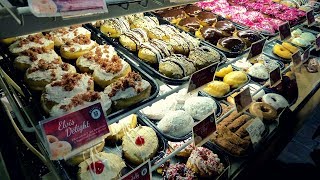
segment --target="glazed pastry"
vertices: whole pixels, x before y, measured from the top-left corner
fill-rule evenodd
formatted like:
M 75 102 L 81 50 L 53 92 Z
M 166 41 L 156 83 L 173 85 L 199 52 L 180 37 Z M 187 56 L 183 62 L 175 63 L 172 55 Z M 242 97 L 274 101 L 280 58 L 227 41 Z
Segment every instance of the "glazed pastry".
M 250 30 L 242 30 L 234 33 L 236 36 L 237 37 L 241 39 L 246 43 L 246 47 L 250 47 L 252 43 L 256 42 L 262 39 L 262 35 L 261 37 L 257 32 Z
M 200 27 L 200 21 L 195 17 L 186 17 L 188 18 L 184 18 L 179 21 L 177 25 L 179 27 L 185 31 L 188 32 L 193 32 L 197 31 Z
M 188 5 L 183 8 L 183 9 L 187 15 L 191 16 L 193 17 L 198 15 L 198 13 L 202 12 L 202 8 L 199 7 L 195 5 Z
M 190 51 L 191 50 L 199 46 L 200 42 L 199 40 L 195 38 L 184 32 L 180 33 L 179 33 L 172 35 L 169 41 L 169 42 L 172 46 L 176 54 L 180 54 L 187 55 Z
M 247 75 L 242 71 L 234 71 L 229 73 L 223 78 L 223 82 L 224 82 L 230 85 L 231 88 L 237 88 L 248 81 Z
M 248 74 L 253 77 L 264 80 L 267 80 L 269 78 L 269 74 L 268 69 L 264 65 L 260 63 L 257 63 L 255 64 L 248 69 Z
M 215 76 L 218 77 L 222 78 L 227 74 L 233 71 L 233 69 L 231 65 L 227 65 L 229 66 L 219 69 L 221 70 L 216 71 Z
M 188 168 L 187 168 L 185 164 L 179 163 L 175 164 L 172 164 L 167 168 L 163 174 L 163 178 L 169 180 L 173 180 L 184 179 L 189 180 L 193 179 L 197 179 L 197 178 L 194 172 Z
M 273 107 L 266 103 L 260 102 L 255 102 L 251 104 L 249 109 L 250 113 L 257 117 L 258 117 L 266 121 L 267 122 L 271 122 L 277 118 L 277 111 Z
M 193 61 L 189 60 L 189 59 L 182 55 L 175 54 L 173 55 L 161 60 L 159 64 L 159 72 L 164 75 L 171 78 L 179 79 L 190 75 L 196 71 Z
M 71 40 L 66 42 L 65 44 L 61 46 L 60 50 L 61 56 L 65 58 L 66 59 L 76 59 L 83 55 L 87 53 L 97 45 L 95 41 L 93 41 L 88 37 L 84 35 L 79 35 L 77 36 Z
M 53 106 L 58 104 L 66 98 L 71 98 L 80 93 L 83 93 L 93 89 L 94 87 L 93 78 L 88 75 L 84 74 L 72 73 L 66 73 L 68 74 L 63 74 L 60 80 L 54 81 L 50 84 L 46 85 L 43 93 L 41 97 L 41 103 L 44 110 L 45 110 L 48 114 Z
M 203 90 L 210 95 L 214 97 L 218 97 L 219 98 L 225 95 L 230 91 L 230 87 L 229 84 L 225 83 L 221 81 L 215 81 L 208 83 L 208 84 Z
M 139 18 L 144 17 L 144 14 L 142 13 L 136 13 L 138 14 L 133 14 L 124 16 L 124 17 L 129 23 L 130 25 L 135 19 Z
M 288 106 L 289 106 L 289 104 L 287 100 L 282 96 L 278 94 L 274 93 L 267 93 L 269 94 L 265 94 L 262 98 L 262 101 L 265 103 L 269 104 L 271 106 L 275 109 L 277 110 L 280 109 L 284 108 Z
M 213 177 L 217 176 L 222 173 L 224 169 L 224 165 L 221 163 L 219 158 L 217 154 L 215 154 L 210 150 L 206 148 L 202 147 L 196 147 L 196 149 L 192 151 L 191 155 L 188 159 L 186 166 L 201 177 Z
M 113 109 L 117 110 L 126 108 L 149 97 L 150 95 L 151 90 L 151 86 L 149 82 L 143 79 L 142 78 L 139 74 L 134 72 L 129 72 L 126 76 L 121 78 L 115 82 L 111 84 L 105 88 L 104 93 L 108 94 L 113 103 Z
M 123 137 L 122 148 L 122 149 L 124 156 L 127 160 L 136 165 L 138 165 L 151 158 L 154 157 L 157 151 L 159 145 L 158 140 L 158 138 L 155 132 L 152 128 L 145 126 L 139 126 L 127 132 Z
M 93 77 L 96 84 L 103 88 L 109 85 L 114 82 L 115 82 L 122 77 L 126 76 L 127 74 L 131 72 L 131 66 L 125 61 L 115 54 L 110 60 L 106 59 L 100 59 L 98 62 L 97 60 L 98 66 L 96 66 L 93 73 Z
M 235 37 L 227 37 L 219 40 L 217 44 L 217 47 L 225 51 L 232 52 L 241 52 L 246 49 L 246 45 L 245 45 L 244 41 L 239 38 Z
M 140 49 L 141 44 L 148 41 L 148 38 L 147 33 L 144 29 L 140 28 L 137 28 L 130 30 L 123 33 L 119 38 L 119 42 L 126 48 L 131 51 L 138 51 L 139 47 Z
M 108 36 L 108 37 L 115 38 L 119 38 L 120 35 L 129 30 L 130 30 L 130 26 L 128 21 L 123 17 L 118 17 L 120 18 L 112 18 L 105 20 L 104 24 L 100 27 L 101 32 Z
M 230 36 L 236 31 L 236 27 L 234 25 L 231 21 L 219 21 L 217 22 L 216 22 L 214 26 L 216 29 L 227 33 L 231 35 Z
M 210 26 L 214 25 L 217 21 L 218 20 L 218 16 L 214 14 L 211 12 L 201 11 L 203 12 L 199 12 L 196 16 L 202 26 Z
M 112 61 L 112 58 L 114 58 L 114 56 L 117 56 L 117 52 L 115 50 L 113 46 L 109 45 L 99 45 L 94 48 L 87 53 L 79 57 L 76 62 L 76 66 L 78 67 L 81 72 L 92 73 L 99 65 L 101 61 Z
M 201 27 L 197 32 L 196 30 L 195 36 L 199 38 L 207 41 L 213 44 L 214 45 L 216 45 L 221 38 L 228 37 L 232 35 L 227 33 L 223 31 L 222 31 L 210 26 L 205 26 L 207 27 Z
M 60 61 L 47 64 L 44 60 L 40 59 L 37 64 L 33 64 L 31 67 L 27 69 L 25 76 L 25 80 L 30 89 L 38 91 L 42 91 L 46 85 L 52 82 L 53 81 L 61 79 L 61 78 L 64 74 L 71 73 L 76 73 L 76 71 L 75 67 L 69 64 L 65 63 L 61 63 Z
M 167 10 L 161 13 L 160 16 L 164 19 L 171 22 L 173 24 L 175 24 L 179 22 L 181 18 L 182 19 L 188 17 L 186 13 L 181 9 L 175 9 L 171 10 Z
M 80 93 L 70 98 L 66 98 L 60 101 L 59 104 L 54 105 L 49 112 L 50 116 L 54 117 L 59 116 L 72 112 L 76 111 L 95 102 L 99 102 L 100 101 L 104 112 L 106 113 L 111 111 L 111 101 L 107 95 L 101 92 L 89 91 L 88 92 Z M 109 128 L 110 130 L 110 125 Z
M 147 31 L 159 25 L 159 22 L 157 18 L 155 17 L 147 16 L 143 16 L 145 17 L 141 17 L 136 19 L 130 24 L 130 28 L 132 29 L 137 28 L 141 28 L 145 30 L 146 31 Z
M 40 48 L 42 47 L 49 50 L 54 48 L 54 44 L 53 37 L 48 34 L 45 36 L 40 33 L 38 34 L 28 35 L 27 37 L 20 39 L 16 41 L 9 46 L 9 50 L 12 54 L 17 55 L 22 52 L 27 50 L 31 48 Z
M 120 177 L 121 170 L 125 167 L 126 167 L 125 163 L 120 156 L 110 153 L 100 152 L 92 156 L 79 164 L 79 166 L 78 179 L 83 180 L 99 179 L 112 180 L 119 179 Z
M 284 48 L 288 50 L 292 53 L 294 53 L 298 51 L 300 49 L 296 47 L 287 42 L 283 42 L 282 45 Z
M 162 133 L 175 137 L 181 137 L 186 135 L 191 132 L 194 122 L 193 118 L 186 112 L 182 110 L 178 110 L 176 111 L 172 111 L 166 114 L 159 122 L 157 126 L 162 132 Z
M 175 34 L 179 33 L 179 31 L 174 27 L 170 25 L 168 25 L 162 24 L 164 25 L 160 25 L 153 28 L 148 31 L 148 37 L 151 39 L 157 39 L 165 41 L 169 41 L 170 37 Z
M 107 135 L 107 136 L 106 140 L 109 142 L 116 142 L 120 140 L 122 140 L 123 136 L 129 131 L 137 126 L 137 115 L 133 114 L 132 114 L 120 120 L 116 123 L 112 123 L 112 124 L 108 126 L 110 132 Z
M 49 34 L 53 36 L 54 40 L 54 43 L 55 47 L 59 47 L 66 43 L 68 41 L 70 41 L 76 37 L 80 35 L 83 35 L 88 37 L 89 39 L 91 36 L 91 32 L 88 30 L 82 27 L 80 26 L 82 25 L 77 25 L 75 26 L 65 27 L 54 30 L 49 33 Z
M 58 62 L 62 63 L 61 57 L 52 49 L 49 50 L 43 47 L 39 47 L 41 48 L 31 48 L 23 52 L 22 52 L 20 56 L 16 57 L 13 63 L 14 67 L 15 67 L 20 70 L 23 71 L 27 70 L 33 64 L 37 64 L 40 59 L 44 60 L 47 63 Z
M 194 49 L 190 51 L 188 58 L 192 61 L 194 62 L 196 69 L 201 69 L 207 66 L 216 62 L 220 62 L 220 54 L 214 49 L 207 46 L 203 46 Z
M 153 39 L 148 42 L 144 43 L 142 43 L 138 53 L 138 57 L 149 64 L 155 64 L 159 63 L 161 59 L 165 58 L 173 54 L 174 49 L 173 48 L 170 44 L 166 42 L 161 40 Z
M 273 48 L 273 53 L 282 58 L 287 59 L 291 59 L 292 55 L 292 53 L 283 46 L 279 44 L 275 44 Z
M 210 115 L 214 112 L 215 112 L 217 108 L 217 104 L 216 103 L 212 98 L 207 97 L 203 97 L 197 96 L 199 97 L 192 97 L 187 99 L 184 104 L 183 109 L 193 117 L 191 118 L 198 120 L 202 120 Z

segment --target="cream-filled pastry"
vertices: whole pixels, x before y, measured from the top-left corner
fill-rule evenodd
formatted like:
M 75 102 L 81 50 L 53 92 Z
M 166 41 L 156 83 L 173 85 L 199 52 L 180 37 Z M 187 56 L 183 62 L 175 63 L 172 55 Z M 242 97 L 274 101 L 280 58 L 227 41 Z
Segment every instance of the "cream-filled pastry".
M 57 47 L 59 47 L 66 43 L 66 42 L 71 40 L 80 35 L 84 35 L 88 37 L 89 39 L 91 36 L 91 32 L 80 25 L 74 25 L 76 26 L 65 27 L 54 30 L 49 33 L 50 34 L 53 36 L 54 40 L 54 45 Z

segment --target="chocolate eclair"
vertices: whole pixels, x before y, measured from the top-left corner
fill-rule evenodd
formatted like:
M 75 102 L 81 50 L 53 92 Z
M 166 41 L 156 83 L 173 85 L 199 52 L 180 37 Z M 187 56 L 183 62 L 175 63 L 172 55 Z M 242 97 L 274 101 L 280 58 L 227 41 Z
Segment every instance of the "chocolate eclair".
M 193 32 L 197 31 L 200 27 L 200 21 L 195 17 L 186 17 L 188 18 L 181 19 L 178 24 L 178 26 L 182 29 L 187 32 Z
M 188 5 L 183 8 L 183 9 L 188 15 L 193 17 L 195 16 L 203 10 L 199 7 L 194 5 Z
M 203 39 L 215 45 L 217 44 L 218 40 L 222 38 L 231 36 L 231 34 L 225 32 L 217 29 L 213 27 L 209 26 L 207 26 L 199 29 L 195 34 L 197 38 Z
M 161 60 L 159 64 L 159 72 L 163 74 L 168 77 L 173 78 L 179 79 L 190 75 L 196 71 L 196 69 L 193 62 L 186 57 L 182 55 L 175 54 L 173 55 Z
M 227 38 L 223 38 L 218 41 L 217 47 L 223 50 L 231 52 L 242 52 L 246 47 L 245 43 L 242 39 L 235 37 L 225 37 Z
M 188 17 L 187 16 L 187 14 L 181 9 L 171 9 L 173 10 L 164 11 L 163 13 L 159 14 L 162 18 L 166 20 L 172 22 L 170 23 L 176 24 L 180 19 Z
M 240 38 L 241 39 L 245 42 L 247 47 L 250 47 L 252 43 L 253 43 L 262 39 L 262 36 L 258 35 L 260 34 L 256 32 L 251 30 L 242 30 L 234 33 L 235 36 Z
M 196 17 L 197 17 L 200 22 L 201 25 L 204 26 L 210 26 L 214 25 L 217 21 L 217 17 L 218 19 L 217 15 L 214 14 L 210 12 L 206 12 L 205 11 L 198 13 Z
M 219 30 L 223 31 L 227 33 L 232 34 L 235 32 L 236 28 L 232 22 L 228 21 L 219 21 L 215 23 L 214 27 Z

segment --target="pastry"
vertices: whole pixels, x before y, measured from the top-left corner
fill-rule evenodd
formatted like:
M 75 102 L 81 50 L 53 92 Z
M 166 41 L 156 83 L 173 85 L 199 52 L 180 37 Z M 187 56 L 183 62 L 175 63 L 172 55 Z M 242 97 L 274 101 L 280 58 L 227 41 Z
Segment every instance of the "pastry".
M 120 35 L 129 30 L 130 30 L 130 26 L 128 21 L 123 17 L 118 17 L 120 18 L 112 18 L 105 20 L 104 24 L 102 24 L 100 28 L 101 32 L 108 36 L 108 37 L 115 38 L 119 38 Z
M 219 69 L 221 70 L 216 71 L 215 76 L 221 78 L 222 78 L 227 74 L 233 71 L 233 69 L 231 65 L 227 65 L 229 66 Z
M 113 103 L 113 105 L 112 109 L 113 109 L 117 110 L 126 108 L 145 99 L 149 97 L 151 92 L 151 86 L 149 82 L 143 79 L 142 78 L 138 73 L 134 72 L 130 72 L 124 77 L 120 78 L 115 82 L 111 84 L 105 88 L 104 93 L 108 94 Z
M 181 137 L 186 135 L 191 132 L 194 122 L 193 118 L 186 112 L 182 110 L 178 110 L 176 111 L 172 111 L 167 113 L 159 122 L 157 126 L 160 131 L 165 134 L 168 135 L 175 137 Z
M 57 142 L 50 143 L 49 146 L 51 154 L 52 159 L 58 159 L 62 158 L 66 155 L 71 152 L 72 148 L 71 144 L 69 142 L 65 141 L 55 141 Z
M 183 109 L 193 117 L 191 118 L 198 120 L 202 120 L 204 119 L 216 111 L 217 107 L 217 105 L 215 101 L 211 98 L 207 97 L 203 97 L 197 96 L 199 97 L 192 97 L 187 99 L 184 104 Z
M 248 81 L 248 78 L 246 74 L 242 71 L 234 71 L 229 73 L 223 78 L 223 82 L 229 84 L 231 88 L 237 88 Z
M 100 101 L 102 106 L 103 112 L 107 113 L 106 114 L 110 113 L 111 109 L 111 101 L 107 95 L 101 92 L 89 91 L 87 92 L 77 94 L 72 97 L 63 99 L 57 104 L 53 106 L 49 112 L 50 116 L 54 117 L 61 116 L 70 112 L 73 112 L 78 110 L 95 102 L 99 102 Z M 109 129 L 110 131 L 110 127 L 109 125 Z
M 196 147 L 192 152 L 186 164 L 186 167 L 190 169 L 201 177 L 213 177 L 217 176 L 222 173 L 224 169 L 224 165 L 221 163 L 219 158 L 217 154 L 215 154 L 210 150 L 206 148 L 202 147 Z
M 123 47 L 124 46 L 126 48 L 131 51 L 138 51 L 138 49 L 140 49 L 141 44 L 148 41 L 148 37 L 147 33 L 144 29 L 140 28 L 136 28 L 125 32 L 119 37 L 119 41 Z
M 129 73 L 131 72 L 131 67 L 127 62 L 116 55 L 113 55 L 111 59 L 110 60 L 101 58 L 98 62 L 98 66 L 96 66 L 93 73 L 93 77 L 96 84 L 103 88 L 104 88 L 112 83 L 116 82 L 119 79 L 125 76 Z
M 15 58 L 13 63 L 14 67 L 22 71 L 24 71 L 28 69 L 33 64 L 37 64 L 40 59 L 44 60 L 47 63 L 54 63 L 52 62 L 60 63 L 58 62 L 62 63 L 61 57 L 52 49 L 47 49 L 43 47 L 38 47 L 40 48 L 31 48 L 21 53 L 21 55 L 20 55 Z
M 246 48 L 246 46 L 243 40 L 239 38 L 235 37 L 227 37 L 225 38 L 219 39 L 218 44 L 217 42 L 217 47 L 223 50 L 228 52 L 232 52 L 239 53 L 245 50 Z
M 214 26 L 216 29 L 224 32 L 230 34 L 230 36 L 236 31 L 236 27 L 234 25 L 231 21 L 219 21 L 217 22 L 216 22 Z
M 199 12 L 196 16 L 202 26 L 212 26 L 217 22 L 218 18 L 219 17 L 211 12 L 201 11 L 203 12 Z
M 66 98 L 71 98 L 80 93 L 83 93 L 93 89 L 94 85 L 93 80 L 90 76 L 85 74 L 71 73 L 67 73 L 62 75 L 61 79 L 60 79 L 49 84 L 45 86 L 45 88 L 41 97 L 41 104 L 44 110 L 48 113 L 50 112 L 51 108 L 55 105 L 59 104 L 63 100 Z M 72 103 L 71 106 L 72 108 Z
M 131 30 L 132 29 L 137 28 L 141 28 L 145 30 L 145 31 L 149 31 L 148 30 L 153 28 L 159 25 L 159 22 L 157 18 L 155 17 L 147 16 L 143 16 L 145 17 L 140 17 L 135 19 L 130 25 Z
M 235 66 L 235 67 L 240 69 L 246 71 L 253 65 L 247 60 L 246 56 L 245 58 L 241 58 L 243 59 L 238 60 L 231 65 Z
M 171 36 L 169 42 L 169 43 L 173 48 L 175 53 L 177 54 L 181 54 L 185 55 L 189 54 L 190 50 L 191 50 L 199 46 L 200 42 L 199 40 L 195 38 L 184 32 L 180 33 L 178 33 Z
M 22 52 L 27 50 L 31 48 L 38 48 L 42 47 L 49 50 L 54 48 L 54 44 L 53 37 L 48 34 L 45 36 L 40 33 L 36 34 L 26 36 L 28 37 L 22 38 L 16 41 L 9 46 L 9 50 L 12 54 L 17 55 Z
M 99 65 L 102 61 L 112 61 L 113 58 L 117 56 L 117 52 L 115 50 L 113 46 L 109 45 L 99 45 L 94 48 L 87 53 L 79 57 L 76 61 L 76 65 L 79 69 L 81 72 L 88 73 L 93 73 L 93 72 Z
M 17 40 L 17 37 L 10 37 L 8 38 L 0 39 L 0 42 L 6 44 L 6 45 L 10 45 L 11 44 Z
M 80 26 L 82 25 L 74 25 L 76 26 L 65 27 L 54 30 L 49 33 L 49 34 L 53 36 L 54 43 L 55 47 L 59 47 L 63 45 L 68 41 L 70 41 L 76 37 L 80 35 L 83 35 L 88 37 L 89 39 L 91 36 L 91 35 L 90 31 L 82 27 Z
M 248 69 L 248 74 L 253 77 L 256 78 L 264 80 L 267 80 L 269 78 L 269 74 L 268 70 L 264 65 L 260 63 L 257 63 L 255 64 Z
M 279 110 L 277 109 L 282 109 L 288 106 L 289 106 L 289 104 L 287 100 L 282 96 L 278 94 L 274 93 L 267 93 L 269 94 L 265 94 L 262 98 L 262 102 L 266 103 L 273 107 L 274 109 Z
M 283 42 L 282 45 L 284 48 L 288 50 L 292 53 L 294 53 L 298 51 L 300 49 L 287 42 Z
M 242 126 L 250 119 L 252 118 L 248 115 L 244 114 L 238 117 L 239 118 L 234 119 L 234 121 L 227 126 L 226 126 L 231 132 L 235 132 L 237 130 Z
M 309 32 L 304 32 L 300 29 L 299 28 L 291 32 L 292 38 L 289 40 L 291 43 L 300 47 L 306 47 L 310 45 L 316 40 L 316 36 L 313 34 Z
M 191 153 L 195 148 L 195 145 L 192 143 L 190 144 L 186 147 L 176 154 L 176 156 L 181 157 L 189 157 Z M 180 147 L 184 144 L 187 143 L 185 142 L 192 139 L 190 138 L 187 139 L 187 140 L 179 142 L 170 142 L 169 140 L 168 144 L 170 148 L 169 147 L 169 152 L 167 153 L 171 153 L 171 147 L 173 152 L 174 151 Z
M 179 163 L 175 164 L 172 164 L 164 171 L 163 176 L 164 179 L 170 180 L 187 179 L 185 180 L 197 179 L 197 178 L 194 172 L 188 168 L 187 168 L 185 164 Z
M 154 103 L 150 106 L 148 106 L 140 111 L 144 114 L 144 115 L 150 119 L 155 120 L 161 120 L 165 115 L 167 113 L 170 111 L 175 110 L 178 102 L 173 98 L 168 98 L 170 97 L 169 95 L 166 99 L 162 99 Z
M 230 88 L 229 84 L 225 83 L 221 81 L 215 81 L 208 83 L 208 84 L 203 90 L 210 95 L 214 97 L 218 97 L 218 98 L 222 97 L 227 94 L 230 90 Z
M 182 55 L 175 54 L 173 55 L 161 60 L 159 64 L 159 72 L 164 75 L 171 78 L 178 79 L 185 77 L 190 75 L 196 71 L 193 61 L 189 60 L 189 59 Z
M 170 10 L 167 10 L 159 14 L 162 18 L 166 20 L 172 22 L 170 23 L 175 24 L 181 20 L 179 19 L 182 19 L 188 17 L 184 10 L 180 9 L 174 9 Z
M 220 62 L 220 56 L 219 52 L 214 49 L 207 46 L 200 46 L 202 47 L 198 47 L 190 51 L 188 58 L 192 61 L 194 62 L 196 69 L 201 69 L 216 62 Z
M 122 146 L 122 150 L 125 158 L 132 163 L 136 165 L 138 165 L 151 158 L 154 157 L 157 151 L 159 145 L 158 138 L 155 132 L 152 128 L 145 126 L 139 126 L 133 129 L 132 129 L 126 133 L 123 137 Z
M 257 117 L 258 117 L 266 121 L 267 122 L 271 122 L 277 118 L 277 111 L 273 107 L 266 103 L 260 102 L 255 102 L 251 104 L 249 109 L 250 113 Z
M 189 32 L 193 32 L 197 31 L 200 27 L 200 21 L 195 17 L 188 17 L 181 19 L 177 24 L 177 26 L 184 30 L 184 31 Z
M 291 43 L 300 47 L 306 47 L 312 44 L 308 41 L 300 37 L 297 38 L 295 38 L 290 41 Z
M 105 21 L 106 20 L 99 20 L 91 22 L 91 26 L 92 25 L 95 27 L 100 28 L 102 24 L 103 25 Z
M 252 122 L 253 120 L 251 119 L 249 120 L 236 131 L 235 134 L 241 138 L 246 139 L 244 138 L 250 137 L 248 131 L 246 129 Z
M 252 43 L 256 42 L 262 39 L 262 36 L 258 35 L 260 34 L 256 32 L 251 30 L 240 30 L 242 31 L 238 31 L 234 33 L 236 37 L 240 38 L 241 39 L 246 43 L 246 47 L 250 47 Z
M 273 48 L 273 53 L 282 58 L 287 59 L 291 59 L 292 55 L 292 53 L 283 46 L 279 44 L 275 44 Z
M 66 42 L 65 44 L 60 47 L 60 50 L 61 56 L 65 58 L 66 59 L 76 59 L 83 55 L 87 53 L 97 45 L 95 41 L 93 41 L 88 37 L 85 35 L 79 35 L 77 36 L 71 40 Z
M 228 116 L 218 123 L 217 127 L 219 128 L 221 125 L 221 127 L 223 126 L 227 127 L 229 125 L 236 119 L 240 116 L 242 115 L 236 111 L 232 111 L 232 113 L 228 115 Z
M 308 72 L 313 73 L 319 72 L 318 71 L 319 67 L 319 63 L 317 59 L 315 58 L 311 58 L 313 59 L 310 59 L 306 68 Z
M 185 6 L 183 9 L 187 15 L 191 16 L 193 17 L 198 15 L 198 13 L 202 12 L 202 8 L 198 7 L 199 6 L 188 4 L 190 5 Z
M 25 79 L 26 82 L 30 89 L 38 91 L 42 91 L 46 85 L 52 82 L 53 81 L 61 79 L 61 78 L 64 74 L 71 73 L 76 73 L 76 71 L 75 67 L 67 63 L 55 62 L 47 64 L 44 60 L 40 59 L 37 64 L 33 64 L 31 67 L 26 70 Z
M 130 25 L 135 19 L 139 18 L 144 17 L 144 14 L 142 13 L 135 13 L 137 14 L 132 14 L 124 16 L 124 17 L 129 23 Z
M 120 140 L 122 140 L 123 136 L 129 131 L 137 126 L 137 115 L 133 114 L 132 114 L 120 120 L 116 123 L 112 123 L 112 124 L 108 126 L 110 132 L 107 135 L 107 139 L 106 137 L 107 142 L 116 142 Z
M 125 163 L 122 159 L 121 157 L 112 153 L 99 152 L 79 164 L 78 179 L 83 180 L 99 179 L 112 180 L 119 179 L 120 177 L 121 170 L 125 167 L 126 167 Z
M 218 41 L 222 38 L 231 36 L 232 35 L 227 33 L 223 31 L 222 31 L 210 26 L 204 26 L 206 27 L 202 27 L 197 31 L 195 32 L 195 36 L 199 38 L 207 41 L 214 45 L 217 45 Z
M 260 89 L 261 86 L 258 85 L 253 83 L 250 83 L 246 85 L 242 88 L 240 89 L 242 90 L 247 89 L 245 88 L 249 87 L 250 93 L 252 95 L 252 99 L 255 101 L 260 100 L 258 99 L 262 98 L 263 95 L 265 95 L 265 91 L 262 89 L 258 92 L 256 93 L 256 92 L 259 88 Z M 255 93 L 257 94 L 253 95 L 253 93 Z
M 151 39 L 157 39 L 162 40 L 168 42 L 171 36 L 175 34 L 179 33 L 178 28 L 177 30 L 174 26 L 163 24 L 164 25 L 160 25 L 153 28 L 148 31 L 148 37 Z
M 157 64 L 159 63 L 161 59 L 165 58 L 173 54 L 174 49 L 173 48 L 170 44 L 166 42 L 161 40 L 153 39 L 148 42 L 142 43 L 138 53 L 138 57 L 149 64 L 154 65 L 152 64 Z

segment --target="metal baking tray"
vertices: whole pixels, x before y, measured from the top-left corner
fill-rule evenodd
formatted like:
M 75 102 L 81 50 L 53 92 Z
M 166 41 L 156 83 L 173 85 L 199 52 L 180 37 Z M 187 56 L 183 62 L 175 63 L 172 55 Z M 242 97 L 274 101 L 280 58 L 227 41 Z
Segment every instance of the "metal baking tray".
M 178 79 L 167 77 L 159 72 L 158 70 L 142 60 L 138 57 L 138 53 L 136 52 L 131 52 L 121 45 L 117 38 L 112 38 L 108 37 L 104 34 L 97 28 L 89 24 L 84 25 L 89 29 L 91 29 L 94 31 L 101 37 L 118 49 L 122 54 L 130 56 L 131 59 L 139 64 L 142 69 L 151 75 L 156 77 L 162 81 L 168 84 L 173 85 L 180 85 L 188 82 L 190 77 L 189 76 Z M 214 47 L 213 47 L 220 55 L 220 63 L 224 63 L 227 59 L 225 55 L 218 49 Z M 200 41 L 200 46 L 208 46 L 204 41 Z M 160 25 L 163 24 L 170 24 L 170 23 L 163 21 L 160 20 Z M 183 31 L 178 28 L 177 29 L 181 31 Z
M 224 180 L 228 179 L 228 175 L 230 170 L 230 162 L 228 156 L 220 150 L 213 146 L 207 143 L 206 143 L 202 146 L 209 149 L 210 150 L 214 153 L 218 155 L 218 159 L 219 157 L 221 164 L 222 162 L 225 168 L 224 169 L 224 170 L 219 176 L 207 178 L 203 178 L 199 177 L 199 179 L 209 179 L 220 180 Z M 188 158 L 186 158 L 174 156 L 170 160 L 170 164 L 182 163 L 186 164 Z M 158 173 L 155 171 L 153 171 L 152 175 L 152 179 L 157 180 L 163 179 L 163 176 Z
M 61 160 L 59 161 L 55 161 L 54 164 L 59 171 L 60 175 L 66 179 L 70 180 L 74 180 L 78 179 L 77 177 L 77 173 L 79 169 L 78 166 L 74 166 L 67 164 L 65 160 Z M 122 155 L 122 148 L 121 143 L 116 143 L 110 144 L 106 143 L 106 144 L 102 151 L 103 152 L 112 153 L 122 157 L 126 165 L 126 167 L 122 169 L 121 174 L 124 175 L 132 170 L 138 166 L 136 165 L 135 165 L 126 160 Z M 154 157 L 150 159 L 151 166 L 153 165 L 165 155 L 168 145 L 167 141 L 156 131 L 155 131 L 157 135 L 159 142 L 159 146 L 157 152 Z M 141 125 L 144 126 L 148 126 L 145 122 L 138 117 L 138 124 L 137 126 Z
M 143 114 L 144 113 L 138 112 L 137 114 L 140 118 L 146 122 L 146 124 L 147 124 L 152 127 L 165 138 L 170 141 L 177 142 L 185 140 L 191 137 L 192 136 L 192 132 L 191 132 L 184 136 L 180 137 L 176 137 L 163 133 L 157 126 L 157 125 L 160 120 L 154 120 L 150 119 Z M 222 108 L 219 102 L 213 98 L 212 98 L 216 103 L 217 104 L 217 108 L 215 113 L 216 115 L 216 117 L 218 117 L 220 116 L 222 112 Z M 201 92 L 199 92 L 198 95 L 199 96 L 212 97 L 208 95 Z
M 21 102 L 21 107 L 27 112 L 29 116 L 33 117 L 34 121 L 37 125 L 39 121 L 43 120 L 49 117 L 42 109 L 40 104 L 40 100 L 41 92 L 37 92 L 30 90 L 24 81 L 24 75 L 21 71 L 17 70 L 13 67 L 13 61 L 15 57 L 11 55 L 11 54 L 6 46 L 1 44 L 0 47 L 0 53 L 4 58 L 0 64 L 0 65 L 4 70 L 14 81 L 21 89 L 26 96 L 19 95 L 19 105 Z M 148 81 L 152 87 L 150 97 L 129 107 L 128 108 L 113 112 L 106 117 L 110 120 L 120 115 L 124 115 L 130 111 L 137 109 L 142 105 L 153 100 L 157 96 L 159 91 L 159 87 L 157 83 L 154 79 L 135 64 L 130 61 L 128 56 L 118 53 L 119 56 L 130 64 L 132 70 L 138 72 L 142 77 L 144 79 Z M 99 44 L 108 44 L 106 41 L 99 37 L 93 32 L 91 34 L 91 39 L 96 41 Z M 103 91 L 103 89 L 99 87 L 95 86 L 95 91 Z M 74 62 L 68 61 L 64 61 L 75 65 L 75 60 Z M 59 54 L 59 51 L 56 52 Z M 115 51 L 119 52 L 118 50 Z

